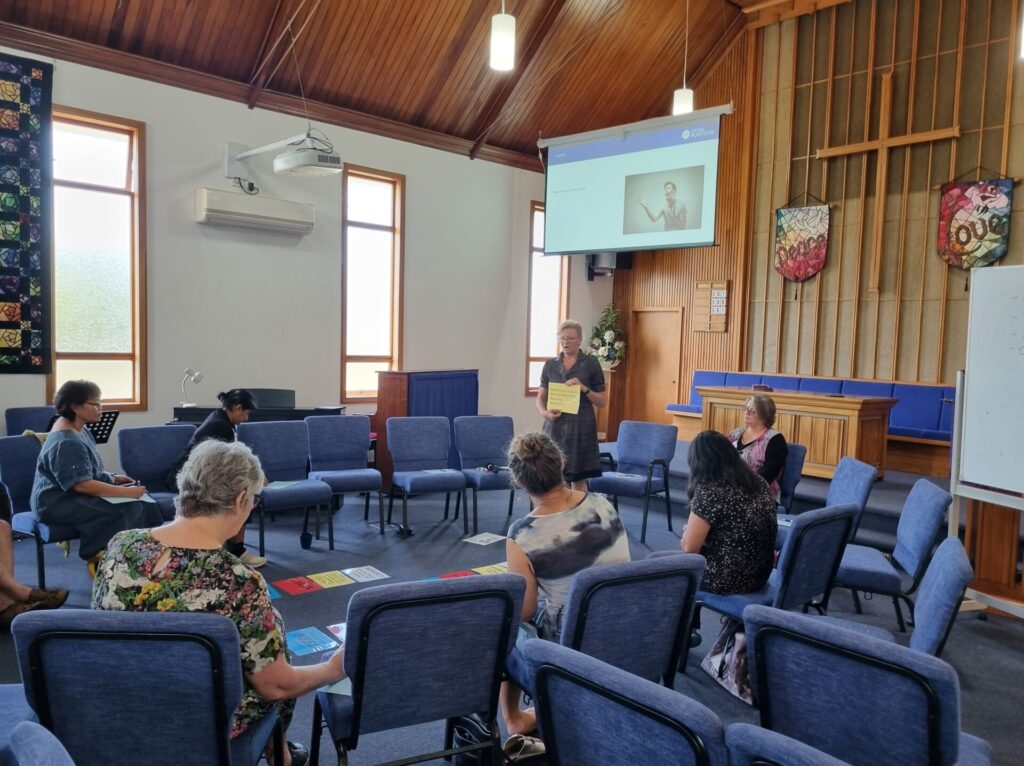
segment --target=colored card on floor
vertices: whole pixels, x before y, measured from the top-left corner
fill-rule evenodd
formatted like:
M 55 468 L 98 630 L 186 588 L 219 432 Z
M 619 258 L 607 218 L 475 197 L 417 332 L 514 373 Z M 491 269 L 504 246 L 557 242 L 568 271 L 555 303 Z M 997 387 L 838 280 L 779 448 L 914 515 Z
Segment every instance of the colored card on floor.
M 347 623 L 345 622 L 327 626 L 328 630 L 341 644 L 345 643 Z
M 364 566 L 360 567 L 355 567 L 343 570 L 343 572 L 357 582 L 366 582 L 376 580 L 389 578 L 391 576 L 372 566 Z
M 475 576 L 477 573 L 471 570 L 462 570 L 443 574 L 439 575 L 440 579 L 451 579 L 463 577 Z
M 492 574 L 498 574 L 507 573 L 508 571 L 507 565 L 503 563 L 502 563 L 473 568 L 473 571 L 483 575 Z
M 329 588 L 347 585 L 354 583 L 355 581 L 340 571 L 329 571 L 307 575 L 308 579 L 311 580 L 323 588 Z
M 281 598 L 281 593 L 271 584 L 267 583 L 266 586 L 271 600 L 275 600 Z
M 300 577 L 302 576 L 279 580 L 273 583 L 280 590 L 290 595 L 298 595 L 322 589 L 322 586 L 306 577 Z
M 463 541 L 464 542 L 480 545 L 488 545 L 506 539 L 504 536 L 488 532 L 484 532 L 471 537 L 464 538 Z
M 285 489 L 290 487 L 298 483 L 297 481 L 272 481 L 263 488 L 270 489 Z
M 441 578 L 436 576 L 431 576 L 433 577 L 423 578 L 422 579 L 415 581 L 417 582 L 421 582 L 440 581 Z
M 315 627 L 308 627 L 288 632 L 286 636 L 286 641 L 289 651 L 296 656 L 304 656 L 320 652 L 325 652 L 338 646 L 338 642 Z

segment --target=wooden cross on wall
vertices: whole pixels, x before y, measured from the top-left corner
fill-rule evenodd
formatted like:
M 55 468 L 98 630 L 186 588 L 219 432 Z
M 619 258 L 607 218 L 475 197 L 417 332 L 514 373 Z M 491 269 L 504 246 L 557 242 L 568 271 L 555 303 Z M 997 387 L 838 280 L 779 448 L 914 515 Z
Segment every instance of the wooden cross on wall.
M 958 138 L 960 134 L 959 124 L 948 128 L 895 136 L 890 136 L 892 107 L 892 72 L 881 75 L 881 96 L 878 135 L 877 139 L 844 146 L 819 149 L 816 153 L 816 159 L 825 159 L 869 152 L 878 152 L 878 159 L 876 172 L 875 205 L 872 238 L 872 259 L 869 284 L 869 290 L 874 293 L 879 291 L 884 234 L 888 159 L 890 149 L 917 144 Z

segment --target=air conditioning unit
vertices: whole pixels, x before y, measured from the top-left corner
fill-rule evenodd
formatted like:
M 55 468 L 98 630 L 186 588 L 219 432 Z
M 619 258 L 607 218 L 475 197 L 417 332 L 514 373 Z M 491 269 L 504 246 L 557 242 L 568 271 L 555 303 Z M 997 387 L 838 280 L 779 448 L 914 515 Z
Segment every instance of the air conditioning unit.
M 300 235 L 310 234 L 314 227 L 315 207 L 309 204 L 205 188 L 196 188 L 195 221 L 202 224 L 236 226 L 284 232 Z

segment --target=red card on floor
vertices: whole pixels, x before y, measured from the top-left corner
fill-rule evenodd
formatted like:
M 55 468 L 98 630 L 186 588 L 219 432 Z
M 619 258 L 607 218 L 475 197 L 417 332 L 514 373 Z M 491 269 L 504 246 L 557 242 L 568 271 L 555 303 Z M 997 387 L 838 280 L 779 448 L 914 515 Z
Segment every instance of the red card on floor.
M 440 575 L 440 579 L 448 579 L 472 576 L 475 576 L 477 573 L 470 570 L 463 570 L 442 574 Z
M 278 589 L 290 595 L 299 595 L 310 592 L 321 590 L 322 586 L 304 576 L 289 578 L 273 582 Z

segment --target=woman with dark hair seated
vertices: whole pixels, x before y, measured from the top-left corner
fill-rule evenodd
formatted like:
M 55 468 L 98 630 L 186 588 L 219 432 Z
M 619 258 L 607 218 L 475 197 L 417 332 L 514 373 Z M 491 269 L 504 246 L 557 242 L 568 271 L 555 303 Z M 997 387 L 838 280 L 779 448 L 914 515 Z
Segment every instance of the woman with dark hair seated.
M 293 668 L 287 660 L 284 623 L 272 604 L 264 578 L 223 549 L 224 542 L 234 534 L 250 513 L 255 497 L 264 484 L 260 462 L 245 444 L 208 440 L 196 446 L 178 475 L 179 489 L 174 520 L 161 528 L 128 530 L 115 536 L 99 566 L 93 597 L 93 608 L 129 611 L 209 612 L 223 615 L 236 623 L 241 641 L 241 659 L 245 678 L 243 698 L 231 721 L 233 738 L 276 708 L 284 727 L 288 727 L 296 697 L 344 678 L 342 651 L 320 664 Z M 302 746 L 289 743 L 284 764 L 305 764 L 309 755 Z
M 575 573 L 592 566 L 630 561 L 629 541 L 618 513 L 604 496 L 572 489 L 564 480 L 565 457 L 560 448 L 544 433 L 529 433 L 515 437 L 508 448 L 507 459 L 514 484 L 529 493 L 532 504 L 530 513 L 512 524 L 508 533 L 506 552 L 509 572 L 522 575 L 526 581 L 518 645 L 533 637 L 559 641 L 565 604 Z M 534 710 L 520 710 L 521 689 L 513 681 L 502 683 L 501 699 L 502 711 L 510 734 L 526 734 L 537 728 Z
M 779 431 L 773 429 L 776 417 L 776 406 L 772 398 L 763 394 L 755 394 L 746 403 L 744 411 L 744 427 L 731 431 L 729 438 L 747 465 L 767 482 L 777 503 L 780 497 L 780 488 L 779 484 L 788 452 L 788 446 L 784 437 Z
M 99 421 L 102 410 L 101 391 L 95 383 L 83 380 L 65 382 L 54 396 L 54 405 L 59 415 L 41 448 L 31 496 L 31 507 L 37 519 L 44 523 L 74 528 L 80 536 L 79 555 L 88 562 L 90 575 L 94 575 L 95 565 L 111 537 L 123 529 L 159 525 L 162 521 L 156 503 L 140 500 L 147 490 L 127 476 L 106 472 L 96 448 L 96 441 L 85 425 Z
M 751 470 L 729 440 L 720 433 L 711 430 L 699 433 L 689 445 L 689 517 L 681 542 L 682 552 L 703 554 L 707 563 L 701 586 L 702 590 L 722 595 L 756 591 L 766 583 L 774 564 L 774 543 L 777 529 L 776 502 L 766 482 Z
M 195 447 L 206 440 L 213 439 L 224 442 L 234 442 L 236 438 L 236 428 L 238 424 L 247 422 L 251 414 L 256 408 L 256 401 L 252 393 L 245 389 L 233 389 L 216 395 L 222 407 L 212 412 L 196 430 L 185 448 L 172 465 L 164 481 L 171 490 L 178 491 L 177 475 Z M 239 531 L 226 542 L 225 547 L 229 552 L 238 557 L 246 564 L 255 568 L 261 567 L 267 562 L 267 558 L 249 552 L 244 543 L 245 525 L 244 521 Z

